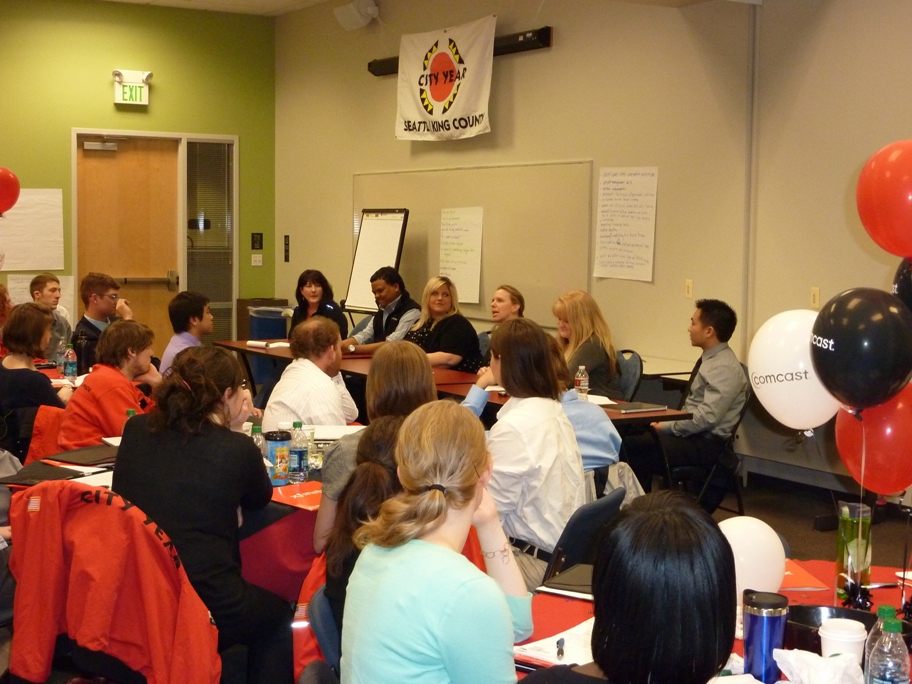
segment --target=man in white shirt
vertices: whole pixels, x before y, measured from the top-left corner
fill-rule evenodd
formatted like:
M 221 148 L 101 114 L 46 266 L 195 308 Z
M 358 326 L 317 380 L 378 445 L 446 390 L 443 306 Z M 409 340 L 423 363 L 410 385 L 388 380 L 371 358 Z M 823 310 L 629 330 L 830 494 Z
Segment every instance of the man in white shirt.
M 53 319 L 51 329 L 51 338 L 47 347 L 44 351 L 45 358 L 56 362 L 58 354 L 65 350 L 65 345 L 70 342 L 72 331 L 70 323 L 57 308 L 62 293 L 58 277 L 50 273 L 42 273 L 32 279 L 29 290 L 35 302 L 43 303 L 52 309 Z M 64 350 L 61 350 L 61 342 L 64 346 Z
M 185 349 L 201 345 L 203 336 L 212 333 L 214 317 L 210 310 L 209 299 L 201 293 L 190 291 L 184 291 L 177 294 L 171 301 L 168 308 L 169 318 L 175 333 L 170 340 L 162 357 L 159 371 L 164 375 L 170 368 L 176 355 Z
M 295 360 L 285 369 L 268 402 L 263 419 L 263 433 L 276 430 L 279 422 L 301 421 L 306 425 L 344 425 L 354 420 L 358 414 L 357 408 L 345 385 L 340 373 L 341 355 L 341 340 L 339 327 L 334 321 L 317 315 L 293 328 L 290 338 L 290 348 Z

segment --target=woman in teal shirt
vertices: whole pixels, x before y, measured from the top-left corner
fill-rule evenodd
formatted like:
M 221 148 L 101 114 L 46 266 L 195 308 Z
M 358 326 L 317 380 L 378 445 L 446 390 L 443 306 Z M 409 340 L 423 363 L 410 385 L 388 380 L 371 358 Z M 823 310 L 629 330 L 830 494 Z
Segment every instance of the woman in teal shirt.
M 496 506 L 485 488 L 493 470 L 481 424 L 470 411 L 451 402 L 437 401 L 416 409 L 401 427 L 395 450 L 402 492 L 383 503 L 378 517 L 356 530 L 355 543 L 363 549 L 349 581 L 342 640 L 341 682 L 381 684 L 388 682 L 475 684 L 481 682 L 496 684 L 516 681 L 512 645 L 532 635 L 531 600 L 498 517 Z M 475 525 L 488 573 L 483 574 L 461 554 L 471 526 Z

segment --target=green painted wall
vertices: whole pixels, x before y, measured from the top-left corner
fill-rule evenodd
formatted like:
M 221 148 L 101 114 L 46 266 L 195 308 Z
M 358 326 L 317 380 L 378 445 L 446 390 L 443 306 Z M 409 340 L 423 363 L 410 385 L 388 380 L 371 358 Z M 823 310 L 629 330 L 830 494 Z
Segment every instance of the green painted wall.
M 66 273 L 72 273 L 71 244 L 71 128 L 89 128 L 232 135 L 239 136 L 240 168 L 240 297 L 269 297 L 274 291 L 275 72 L 274 67 L 274 22 L 272 18 L 83 0 L 1 0 L 0 5 L 0 165 L 15 172 L 24 188 L 63 188 Z M 112 70 L 116 68 L 154 71 L 148 108 L 126 109 L 114 106 Z M 265 232 L 264 266 L 251 268 L 250 232 Z

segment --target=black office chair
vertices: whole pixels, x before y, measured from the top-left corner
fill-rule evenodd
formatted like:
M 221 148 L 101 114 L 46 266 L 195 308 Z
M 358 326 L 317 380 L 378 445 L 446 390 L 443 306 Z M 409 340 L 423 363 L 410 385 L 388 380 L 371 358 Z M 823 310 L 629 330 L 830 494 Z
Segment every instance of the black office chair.
M 339 673 L 341 654 L 341 632 L 337 625 L 328 599 L 325 595 L 325 585 L 323 585 L 315 593 L 311 599 L 308 608 L 308 615 L 311 627 L 326 661 L 335 672 Z
M 745 401 L 729 437 L 723 442 L 717 460 L 710 466 L 679 466 L 672 468 L 658 435 L 654 435 L 657 444 L 663 455 L 666 469 L 666 487 L 695 491 L 698 484 L 702 484 L 696 496 L 698 505 L 702 503 L 711 483 L 717 478 L 727 477 L 729 486 L 734 492 L 737 503 L 737 510 L 718 506 L 723 509 L 744 516 L 744 508 L 740 477 L 741 462 L 735 450 L 734 444 L 738 429 L 747 411 L 752 392 L 749 379 L 745 392 Z M 748 377 L 746 365 L 740 364 L 747 378 Z
M 617 352 L 617 360 L 618 370 L 620 374 L 620 384 L 624 401 L 632 401 L 638 390 L 642 379 L 643 371 L 643 364 L 641 356 L 635 351 L 630 349 L 622 349 Z
M 626 495 L 625 488 L 619 487 L 604 497 L 580 507 L 570 518 L 562 533 L 552 554 L 544 575 L 543 582 L 560 573 L 564 568 L 584 563 L 591 564 L 596 553 L 595 542 L 604 526 L 618 513 Z
M 325 662 L 321 660 L 314 660 L 305 667 L 297 681 L 297 684 L 339 684 L 339 678 L 333 669 Z

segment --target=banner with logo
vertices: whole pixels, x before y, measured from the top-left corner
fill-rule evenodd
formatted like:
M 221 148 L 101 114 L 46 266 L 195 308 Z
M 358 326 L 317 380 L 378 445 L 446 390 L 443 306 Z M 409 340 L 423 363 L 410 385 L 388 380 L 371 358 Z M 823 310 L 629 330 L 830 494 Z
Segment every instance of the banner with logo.
M 495 17 L 491 16 L 468 24 L 420 34 L 402 35 L 400 47 L 398 81 L 398 106 L 395 137 L 402 140 L 444 140 L 468 138 L 490 131 L 488 108 L 492 70 Z

